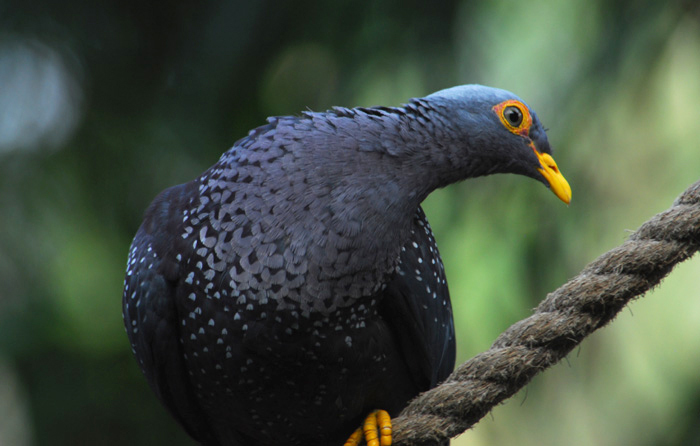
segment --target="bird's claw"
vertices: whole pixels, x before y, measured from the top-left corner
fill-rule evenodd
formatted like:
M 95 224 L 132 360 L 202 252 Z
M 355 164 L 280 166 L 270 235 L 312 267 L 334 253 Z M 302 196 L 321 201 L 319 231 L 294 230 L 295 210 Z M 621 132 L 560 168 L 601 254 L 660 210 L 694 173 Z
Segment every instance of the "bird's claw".
M 392 443 L 392 434 L 391 419 L 388 413 L 384 410 L 375 410 L 367 416 L 362 427 L 358 428 L 349 438 L 343 446 L 359 446 L 364 438 L 366 442 L 367 446 L 390 446 Z

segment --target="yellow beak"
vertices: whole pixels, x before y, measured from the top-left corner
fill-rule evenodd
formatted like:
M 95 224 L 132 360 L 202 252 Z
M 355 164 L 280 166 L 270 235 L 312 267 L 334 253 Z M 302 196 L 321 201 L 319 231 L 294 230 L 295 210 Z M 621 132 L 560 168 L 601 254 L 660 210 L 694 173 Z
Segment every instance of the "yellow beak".
M 555 195 L 565 203 L 568 205 L 570 203 L 572 194 L 570 186 L 559 170 L 555 161 L 548 153 L 541 153 L 533 147 L 533 149 L 542 167 L 537 169 L 542 174 L 549 184 L 550 188 Z

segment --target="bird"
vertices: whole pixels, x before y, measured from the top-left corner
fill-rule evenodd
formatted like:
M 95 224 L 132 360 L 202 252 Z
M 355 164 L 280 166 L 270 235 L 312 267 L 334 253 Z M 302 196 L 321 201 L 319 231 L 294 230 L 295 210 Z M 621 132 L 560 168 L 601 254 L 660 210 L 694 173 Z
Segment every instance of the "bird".
M 297 115 L 272 117 L 236 142 L 215 164 L 193 180 L 164 190 L 151 203 L 129 249 L 122 301 L 124 323 L 133 353 L 149 384 L 162 404 L 192 438 L 206 446 L 279 445 L 330 446 L 391 443 L 390 422 L 416 395 L 438 385 L 452 372 L 455 362 L 455 330 L 445 271 L 435 240 L 421 203 L 432 191 L 466 179 L 498 173 L 515 173 L 540 181 L 567 205 L 571 199 L 571 188 L 555 163 L 544 128 L 532 108 L 510 91 L 478 85 L 460 85 L 392 107 L 333 108 L 324 112 L 304 111 Z

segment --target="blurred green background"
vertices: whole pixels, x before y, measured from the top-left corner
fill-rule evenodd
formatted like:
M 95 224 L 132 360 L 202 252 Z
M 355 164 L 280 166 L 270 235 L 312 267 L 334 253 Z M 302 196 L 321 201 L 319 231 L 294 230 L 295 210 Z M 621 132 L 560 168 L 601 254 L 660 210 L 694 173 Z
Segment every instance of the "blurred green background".
M 345 106 L 395 105 L 456 84 L 480 83 L 512 90 L 531 105 L 548 128 L 557 162 L 573 187 L 573 203 L 567 208 L 537 182 L 514 176 L 497 176 L 468 181 L 434 193 L 425 204 L 447 267 L 456 319 L 460 362 L 485 349 L 508 325 L 528 315 L 537 302 L 600 254 L 618 244 L 647 218 L 671 205 L 675 196 L 700 177 L 700 8 L 696 1 L 443 1 L 323 1 L 269 2 L 17 1 L 0 1 L 0 422 L 0 445 L 193 445 L 155 400 L 132 357 L 121 322 L 121 288 L 128 246 L 148 203 L 161 189 L 195 178 L 235 141 L 270 115 Z M 684 263 L 654 292 L 629 306 L 612 324 L 587 339 L 568 359 L 547 372 L 453 443 L 457 445 L 700 445 L 700 258 Z

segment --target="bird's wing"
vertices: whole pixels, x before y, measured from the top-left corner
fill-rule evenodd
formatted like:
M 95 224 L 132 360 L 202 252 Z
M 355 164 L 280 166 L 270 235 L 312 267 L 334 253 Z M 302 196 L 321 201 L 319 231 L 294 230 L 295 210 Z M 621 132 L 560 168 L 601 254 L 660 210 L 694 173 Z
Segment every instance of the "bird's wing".
M 432 388 L 447 377 L 453 369 L 455 360 L 455 347 L 454 326 L 451 305 L 442 262 L 431 230 L 424 213 L 419 206 L 413 222 L 413 228 L 410 239 L 402 249 L 399 267 L 393 278 L 387 285 L 382 303 L 382 315 L 395 336 L 406 364 L 420 391 Z
M 172 252 L 173 240 L 168 238 L 178 234 L 168 226 L 173 224 L 173 209 L 183 191 L 184 185 L 166 190 L 153 202 L 141 227 L 137 233 L 130 249 L 123 298 L 123 316 L 131 346 L 150 385 L 164 405 L 192 437 L 205 444 L 219 444 L 213 438 L 193 390 L 184 361 L 178 322 L 182 319 L 178 314 L 175 297 L 178 267 Z

